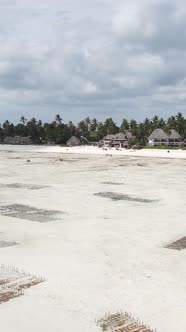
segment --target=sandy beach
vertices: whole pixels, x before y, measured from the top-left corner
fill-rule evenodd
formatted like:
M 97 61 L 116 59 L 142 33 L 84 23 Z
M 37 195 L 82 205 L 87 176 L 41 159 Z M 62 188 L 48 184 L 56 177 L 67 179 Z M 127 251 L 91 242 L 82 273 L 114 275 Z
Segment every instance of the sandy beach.
M 131 149 L 127 149 L 105 148 L 100 148 L 92 146 L 82 146 L 72 147 L 50 146 L 44 146 L 32 145 L 28 146 L 12 145 L 0 145 L 0 151 L 15 151 L 19 152 L 23 151 L 32 152 L 59 153 L 72 154 L 76 154 L 99 155 L 103 155 L 126 156 L 131 156 L 155 158 L 186 159 L 186 150 L 171 150 L 167 149 L 163 150 L 159 149 L 143 149 L 139 150 Z
M 60 147 L 14 146 L 9 147 L 1 146 L 0 150 L 0 244 L 1 264 L 12 266 L 43 278 L 44 282 L 25 290 L 23 295 L 0 305 L 0 318 L 2 331 L 7 332 L 17 331 L 22 332 L 56 332 L 60 331 L 71 332 L 101 332 L 101 328 L 96 326 L 95 320 L 102 318 L 106 312 L 114 313 L 121 309 L 132 314 L 159 332 L 184 332 L 186 324 L 185 312 L 186 284 L 186 268 L 185 264 L 186 250 L 179 250 L 166 247 L 172 243 L 186 236 L 186 212 L 185 197 L 186 175 L 186 151 L 178 151 L 144 150 L 135 151 L 125 150 L 121 151 L 115 150 L 107 151 L 92 147 L 64 148 Z M 59 162 L 62 155 L 63 162 Z

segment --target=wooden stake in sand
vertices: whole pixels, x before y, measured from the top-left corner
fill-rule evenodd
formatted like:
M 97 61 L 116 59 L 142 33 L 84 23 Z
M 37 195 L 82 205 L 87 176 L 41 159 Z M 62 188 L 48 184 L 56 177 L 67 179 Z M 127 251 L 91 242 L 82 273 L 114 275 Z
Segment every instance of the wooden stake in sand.
M 97 321 L 96 322 L 97 325 L 101 327 L 103 332 L 158 332 L 155 330 L 149 328 L 151 327 L 146 326 L 144 323 L 140 322 L 139 318 L 135 319 L 130 313 L 120 311 L 120 313 L 112 314 L 105 314 L 104 318 Z
M 24 295 L 24 289 L 26 289 L 45 281 L 46 280 L 42 277 L 36 276 L 29 273 L 27 273 L 22 270 L 21 272 L 16 268 L 13 266 L 6 266 L 2 263 L 0 266 L 0 303 L 2 303 L 10 300 L 19 296 Z

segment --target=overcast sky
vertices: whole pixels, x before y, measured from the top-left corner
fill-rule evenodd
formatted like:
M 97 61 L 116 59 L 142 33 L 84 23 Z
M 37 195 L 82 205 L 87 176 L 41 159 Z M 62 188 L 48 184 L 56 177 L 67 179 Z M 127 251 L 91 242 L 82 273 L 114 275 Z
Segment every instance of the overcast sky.
M 124 117 L 133 118 L 140 120 L 157 114 L 165 118 L 180 111 L 186 116 L 186 0 L 54 0 L 0 0 L 0 122 L 7 120 L 18 122 L 22 113 L 26 118 L 35 117 L 50 121 L 54 118 L 55 114 L 60 113 L 65 122 L 71 120 L 75 122 L 87 116 L 95 117 L 101 120 L 112 116 L 117 123 Z

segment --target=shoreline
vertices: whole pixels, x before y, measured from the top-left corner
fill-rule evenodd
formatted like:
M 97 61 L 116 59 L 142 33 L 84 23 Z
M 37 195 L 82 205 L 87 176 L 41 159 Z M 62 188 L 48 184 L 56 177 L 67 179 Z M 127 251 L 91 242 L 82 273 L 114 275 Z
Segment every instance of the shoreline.
M 15 152 L 29 152 L 52 153 L 75 154 L 91 155 L 124 156 L 131 156 L 142 157 L 155 158 L 182 159 L 186 159 L 186 150 L 171 150 L 167 149 L 163 150 L 159 149 L 139 149 L 141 150 L 124 149 L 116 150 L 116 148 L 100 148 L 92 146 L 83 146 L 71 147 L 51 146 L 47 146 L 41 145 L 43 146 L 31 145 L 0 145 L 0 152 L 4 152 L 8 151 Z

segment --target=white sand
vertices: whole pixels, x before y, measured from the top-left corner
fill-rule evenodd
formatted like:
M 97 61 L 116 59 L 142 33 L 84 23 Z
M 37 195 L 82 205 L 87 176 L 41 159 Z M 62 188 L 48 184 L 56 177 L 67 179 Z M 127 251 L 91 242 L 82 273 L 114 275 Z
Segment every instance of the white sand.
M 63 154 L 64 162 L 60 162 L 61 152 L 66 152 L 65 148 L 47 147 L 31 147 L 29 152 L 0 152 L 0 184 L 0 206 L 17 203 L 42 208 L 59 210 L 66 213 L 56 220 L 48 223 L 39 223 L 0 215 L 0 241 L 16 241 L 19 245 L 0 249 L 0 263 L 16 266 L 31 273 L 46 277 L 48 281 L 26 291 L 24 296 L 0 305 L 0 323 L 2 332 L 59 332 L 86 332 L 101 331 L 94 325 L 94 320 L 102 317 L 106 311 L 114 312 L 120 308 L 130 312 L 161 332 L 185 332 L 186 326 L 186 282 L 186 250 L 179 251 L 164 249 L 165 245 L 186 235 L 186 208 L 185 201 L 186 185 L 186 159 L 173 159 L 145 158 L 141 156 L 167 156 L 166 151 L 144 150 L 134 152 L 124 151 L 132 156 L 140 153 L 141 157 L 133 158 L 123 155 L 117 157 L 97 156 L 98 150 L 101 155 L 107 153 L 96 148 L 81 148 L 81 152 L 89 155 Z M 146 204 L 128 201 L 114 201 L 93 195 L 99 192 L 116 192 L 144 198 L 158 199 L 159 202 Z M 8 188 L 4 185 L 12 183 L 46 185 L 46 188 L 34 190 L 28 188 Z M 174 155 L 185 158 L 185 151 L 171 151 L 169 157 Z M 80 148 L 74 148 L 67 152 L 80 152 Z M 116 182 L 122 185 L 104 184 L 102 182 Z M 56 153 L 34 153 L 34 149 L 38 151 L 54 152 Z M 113 155 L 122 152 L 114 151 Z M 26 163 L 27 158 L 32 162 Z
M 34 145 L 30 146 L 22 146 L 4 145 L 0 145 L 0 151 L 19 151 L 42 152 L 50 152 L 57 153 L 74 154 L 101 155 L 105 155 L 109 154 L 117 156 L 129 156 L 148 157 L 152 158 L 154 157 L 159 158 L 182 159 L 186 159 L 186 150 L 176 150 L 146 149 L 136 150 L 130 149 L 126 149 L 106 148 L 100 148 L 92 146 L 81 146 L 73 147 L 49 146 L 38 146 Z

